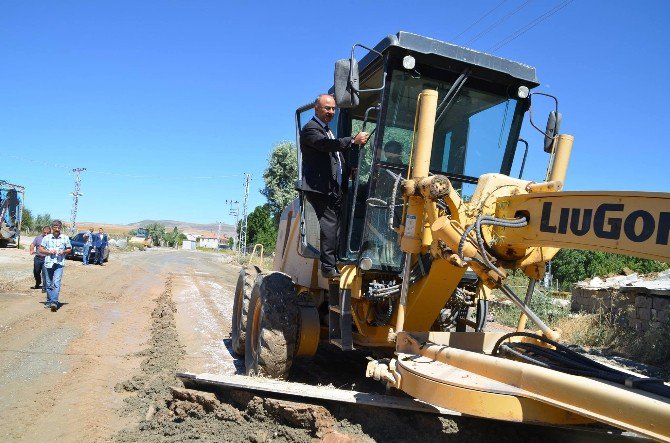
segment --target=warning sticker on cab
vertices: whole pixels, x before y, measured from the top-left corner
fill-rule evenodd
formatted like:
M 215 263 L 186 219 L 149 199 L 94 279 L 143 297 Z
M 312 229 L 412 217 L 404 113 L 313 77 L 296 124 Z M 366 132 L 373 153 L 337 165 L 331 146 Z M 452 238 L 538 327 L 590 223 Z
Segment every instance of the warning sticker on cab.
M 404 232 L 409 233 L 407 234 L 412 235 L 415 233 L 416 225 L 416 216 L 412 215 L 407 215 L 405 221 L 405 228 Z

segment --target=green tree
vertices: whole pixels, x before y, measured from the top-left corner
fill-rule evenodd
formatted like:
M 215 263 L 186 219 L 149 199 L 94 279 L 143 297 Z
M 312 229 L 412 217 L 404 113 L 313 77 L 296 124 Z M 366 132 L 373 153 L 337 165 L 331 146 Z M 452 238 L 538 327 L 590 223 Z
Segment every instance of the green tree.
M 41 230 L 43 227 L 48 226 L 50 227 L 52 223 L 52 219 L 50 215 L 51 214 L 46 213 L 44 214 L 40 214 L 35 217 L 34 222 L 34 226 L 36 230 Z
M 642 274 L 661 271 L 668 268 L 668 264 L 662 262 L 615 254 L 597 251 L 587 251 L 567 249 L 562 249 L 552 261 L 552 272 L 564 288 L 566 288 L 579 281 L 599 276 L 603 276 L 614 273 L 620 273 L 626 268 Z
M 161 241 L 165 233 L 165 226 L 161 224 L 157 223 L 153 223 L 145 227 L 152 239 L 152 241 L 155 246 L 161 245 Z
M 297 154 L 297 149 L 294 143 L 287 141 L 282 141 L 275 145 L 268 159 L 268 166 L 263 175 L 265 186 L 260 192 L 265 196 L 268 201 L 269 209 L 271 215 L 277 223 L 281 213 L 286 206 L 297 197 L 297 192 L 294 188 L 298 177 Z
M 168 232 L 164 232 L 163 239 L 169 247 L 173 247 L 180 246 L 182 242 L 186 237 L 182 232 L 178 231 L 177 227 L 175 226 L 172 231 Z
M 29 232 L 36 229 L 34 225 L 34 220 L 32 214 L 32 213 L 28 208 L 24 207 L 22 213 L 22 217 L 21 226 L 24 231 Z
M 260 243 L 264 245 L 265 252 L 270 252 L 274 250 L 276 242 L 277 229 L 271 214 L 270 203 L 257 207 L 250 213 L 247 219 L 247 249 L 250 251 L 254 244 Z

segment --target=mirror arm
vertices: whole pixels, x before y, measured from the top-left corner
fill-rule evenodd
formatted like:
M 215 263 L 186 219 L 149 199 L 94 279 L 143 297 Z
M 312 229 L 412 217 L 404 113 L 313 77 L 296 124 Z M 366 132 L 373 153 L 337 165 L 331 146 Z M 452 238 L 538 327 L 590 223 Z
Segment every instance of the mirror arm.
M 558 134 L 550 135 L 540 128 L 533 122 L 532 113 L 532 102 L 530 102 L 529 109 L 529 120 L 532 126 L 546 137 L 550 139 L 554 139 Z M 529 97 L 529 101 L 533 95 L 540 95 L 549 97 L 555 100 L 555 113 L 557 117 L 559 115 L 558 108 L 558 99 L 554 96 L 549 94 L 538 92 L 532 92 Z
M 352 62 L 350 66 L 349 85 L 352 91 L 359 93 L 366 92 L 371 92 L 380 91 L 385 88 L 386 74 L 387 73 L 383 73 L 382 78 L 382 83 L 381 87 L 377 88 L 367 89 L 359 89 L 354 87 L 353 80 L 353 64 L 355 48 L 358 46 L 376 54 L 381 58 L 383 58 L 383 54 L 376 50 L 363 45 L 359 43 L 354 44 L 352 47 L 351 54 L 351 58 Z

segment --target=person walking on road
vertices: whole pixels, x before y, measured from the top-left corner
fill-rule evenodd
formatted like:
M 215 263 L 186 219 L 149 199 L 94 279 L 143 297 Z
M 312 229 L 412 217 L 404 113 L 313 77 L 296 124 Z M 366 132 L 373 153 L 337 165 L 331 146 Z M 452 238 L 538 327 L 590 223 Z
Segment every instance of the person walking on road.
M 43 238 L 51 233 L 51 229 L 48 225 L 42 228 L 42 233 L 35 238 L 29 247 L 29 251 L 30 255 L 34 255 L 34 260 L 33 273 L 35 281 L 35 286 L 31 287 L 31 289 L 42 289 L 42 292 L 46 292 L 46 280 L 44 274 L 44 269 L 45 255 L 40 252 L 39 247 Z
M 45 236 L 42 240 L 39 249 L 41 253 L 45 254 L 45 268 L 47 300 L 44 307 L 50 308 L 52 312 L 57 312 L 59 305 L 58 300 L 65 260 L 65 256 L 71 252 L 72 248 L 69 237 L 61 233 L 62 223 L 59 219 L 52 222 L 52 233 Z
M 104 261 L 104 251 L 106 247 L 107 249 L 108 243 L 108 239 L 106 234 L 104 233 L 102 228 L 99 228 L 99 232 L 95 239 L 96 240 L 95 247 L 96 247 L 95 264 L 102 266 Z
M 83 265 L 89 265 L 89 254 L 91 249 L 93 245 L 93 233 L 90 227 L 87 232 L 84 234 L 84 238 L 85 242 L 83 248 L 83 254 L 82 259 Z

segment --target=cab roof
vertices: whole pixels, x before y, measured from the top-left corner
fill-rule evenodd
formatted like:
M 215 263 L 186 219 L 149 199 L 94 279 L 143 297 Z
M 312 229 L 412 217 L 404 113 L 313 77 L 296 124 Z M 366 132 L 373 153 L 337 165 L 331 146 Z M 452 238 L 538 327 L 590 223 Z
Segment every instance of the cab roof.
M 497 77 L 501 74 L 516 80 L 532 88 L 540 85 L 534 67 L 500 57 L 431 38 L 407 32 L 401 31 L 396 34 L 387 36 L 373 48 L 377 51 L 384 53 L 395 48 L 413 53 L 424 54 L 441 58 L 461 64 L 473 66 L 483 73 L 487 71 L 495 73 Z M 359 68 L 362 72 L 378 56 L 370 51 L 359 63 Z

